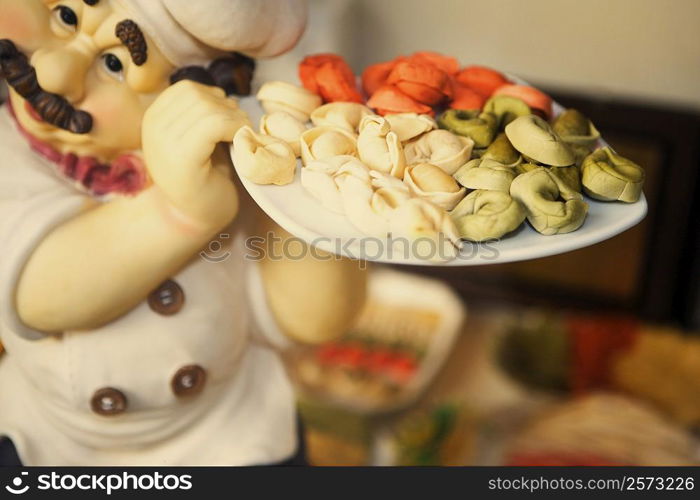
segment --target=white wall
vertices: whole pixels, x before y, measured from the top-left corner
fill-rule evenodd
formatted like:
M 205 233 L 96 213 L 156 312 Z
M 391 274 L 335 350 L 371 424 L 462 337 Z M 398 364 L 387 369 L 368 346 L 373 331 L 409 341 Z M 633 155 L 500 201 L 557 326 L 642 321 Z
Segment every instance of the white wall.
M 475 62 L 493 65 L 547 85 L 592 92 L 600 92 L 692 104 L 700 108 L 700 0 L 357 0 L 364 12 L 367 39 L 358 63 L 364 64 L 389 58 L 396 54 L 423 48 L 454 54 L 465 63 Z
M 359 69 L 368 64 L 417 50 L 434 50 L 454 55 L 464 63 L 481 63 L 512 72 L 539 84 L 588 93 L 601 93 L 693 105 L 700 110 L 700 0 L 311 0 L 313 12 L 308 35 L 296 55 L 288 56 L 287 61 L 297 60 L 302 52 L 340 50 Z

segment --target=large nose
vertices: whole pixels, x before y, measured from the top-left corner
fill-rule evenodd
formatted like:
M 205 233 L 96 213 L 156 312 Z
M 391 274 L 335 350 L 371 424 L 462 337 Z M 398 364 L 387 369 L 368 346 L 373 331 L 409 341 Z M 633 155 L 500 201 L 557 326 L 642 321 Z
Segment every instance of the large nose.
M 89 54 L 75 48 L 67 46 L 62 48 L 50 49 L 41 49 L 32 54 L 31 63 L 36 71 L 39 83 L 45 91 L 63 96 L 71 103 L 76 103 L 83 99 L 85 88 L 85 82 L 92 58 Z

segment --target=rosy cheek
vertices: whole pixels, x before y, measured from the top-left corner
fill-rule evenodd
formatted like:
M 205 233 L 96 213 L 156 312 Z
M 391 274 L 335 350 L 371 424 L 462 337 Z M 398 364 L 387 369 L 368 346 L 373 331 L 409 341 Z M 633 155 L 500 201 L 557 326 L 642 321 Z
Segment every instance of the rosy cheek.
M 26 51 L 33 51 L 39 46 L 50 36 L 49 13 L 45 5 L 40 0 L 0 0 L 0 39 L 10 39 Z
M 92 114 L 94 125 L 92 135 L 94 140 L 104 145 L 124 151 L 140 149 L 141 122 L 143 118 L 144 108 L 136 99 L 121 92 L 111 92 L 107 90 L 95 92 L 85 99 L 80 108 Z

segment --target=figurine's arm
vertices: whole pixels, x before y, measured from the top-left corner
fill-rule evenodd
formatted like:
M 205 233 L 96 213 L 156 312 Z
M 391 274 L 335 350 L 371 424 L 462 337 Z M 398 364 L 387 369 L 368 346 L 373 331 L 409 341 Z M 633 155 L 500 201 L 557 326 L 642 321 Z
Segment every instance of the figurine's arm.
M 274 236 L 268 243 L 270 249 L 261 262 L 261 272 L 269 307 L 283 332 L 294 340 L 306 343 L 318 343 L 331 340 L 346 332 L 365 302 L 367 273 L 358 261 L 337 258 L 317 249 L 312 253 L 308 251 L 308 246 L 296 238 L 286 243 L 284 242 L 293 236 L 267 218 L 261 225 L 267 234 Z
M 232 220 L 238 210 L 238 197 L 231 179 L 218 168 L 212 168 L 212 154 L 218 141 L 230 141 L 238 128 L 248 121 L 232 100 L 225 99 L 222 91 L 187 82 L 181 82 L 164 92 L 147 112 L 143 127 L 144 157 L 154 185 L 138 195 L 87 208 L 83 213 L 53 230 L 38 246 L 29 259 L 19 280 L 16 295 L 17 312 L 22 322 L 35 329 L 47 332 L 93 328 L 120 316 L 142 301 L 158 284 L 179 270 L 219 230 Z

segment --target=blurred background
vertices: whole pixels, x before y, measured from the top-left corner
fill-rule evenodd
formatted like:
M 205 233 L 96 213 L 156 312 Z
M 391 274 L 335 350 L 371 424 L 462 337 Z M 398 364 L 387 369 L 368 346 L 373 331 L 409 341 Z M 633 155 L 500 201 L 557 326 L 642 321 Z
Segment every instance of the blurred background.
M 521 263 L 453 269 L 411 269 L 450 288 L 467 308 L 466 318 L 453 336 L 442 321 L 453 313 L 427 301 L 423 307 L 385 303 L 380 292 L 351 333 L 340 343 L 291 355 L 289 362 L 299 389 L 300 407 L 307 424 L 311 459 L 318 464 L 661 464 L 700 463 L 700 279 L 700 202 L 700 1 L 680 0 L 665 3 L 649 0 L 488 0 L 312 0 L 309 29 L 295 52 L 261 65 L 258 78 L 296 80 L 297 63 L 307 54 L 332 51 L 344 56 L 358 74 L 368 65 L 425 49 L 457 57 L 463 65 L 481 64 L 523 77 L 567 107 L 574 107 L 591 118 L 608 142 L 620 153 L 646 168 L 649 215 L 640 225 L 606 242 L 567 254 Z M 424 281 L 405 285 L 425 289 Z

